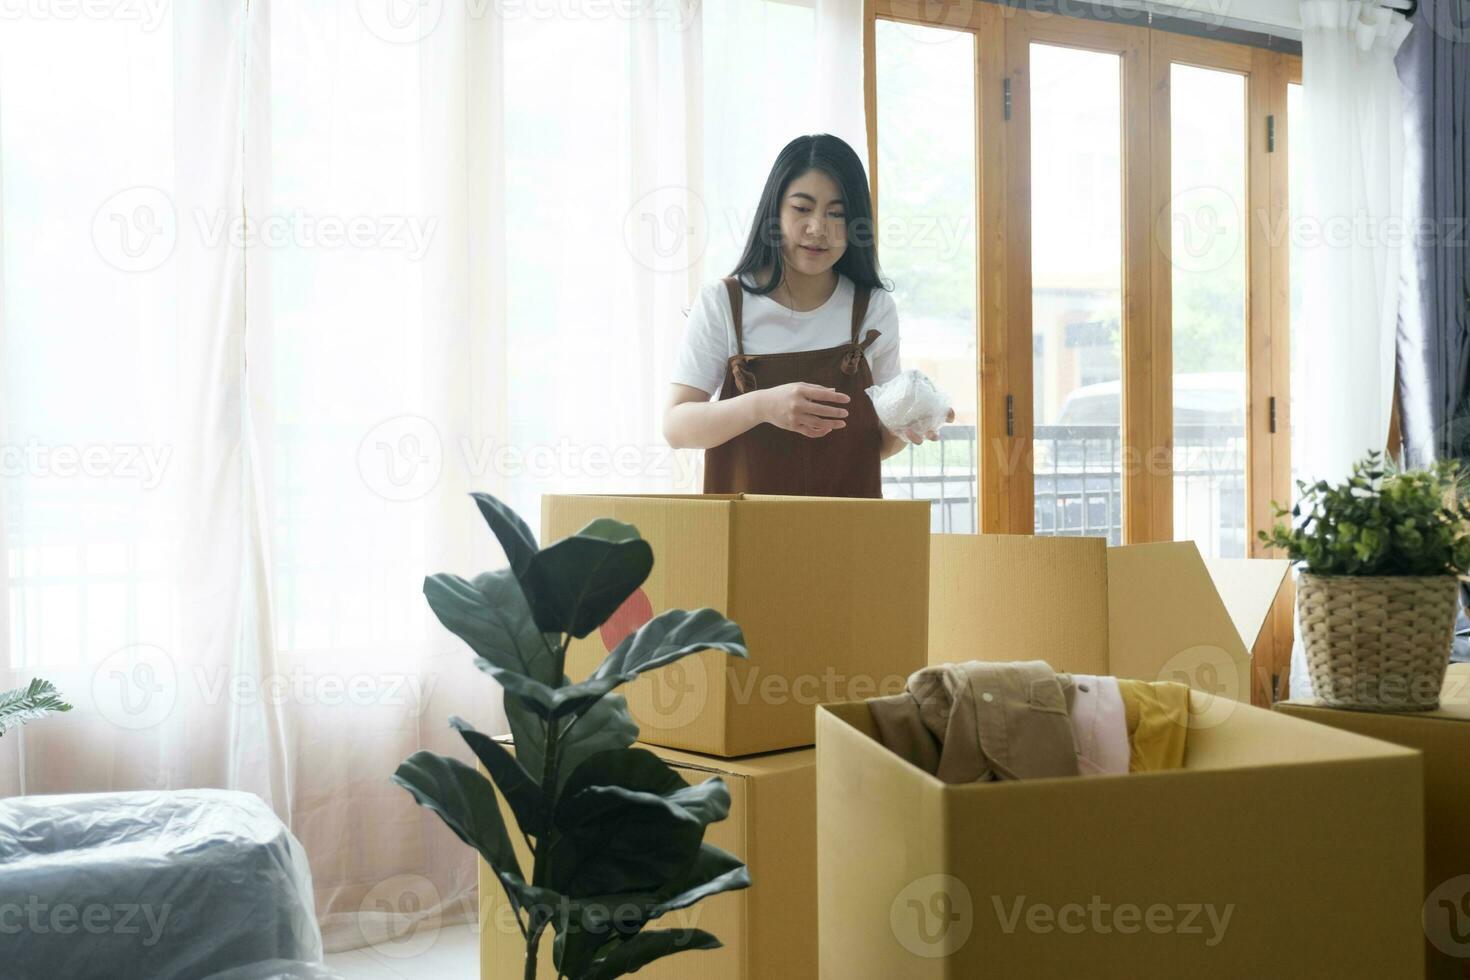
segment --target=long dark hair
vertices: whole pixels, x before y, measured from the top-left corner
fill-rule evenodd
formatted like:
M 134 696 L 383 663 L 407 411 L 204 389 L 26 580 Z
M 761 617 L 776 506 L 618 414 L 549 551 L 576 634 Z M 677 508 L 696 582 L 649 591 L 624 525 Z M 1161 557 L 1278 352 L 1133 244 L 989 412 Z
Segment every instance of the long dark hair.
M 840 189 L 845 210 L 846 246 L 834 269 L 860 286 L 876 289 L 892 288 L 881 279 L 873 228 L 873 211 L 865 172 L 859 157 L 845 141 L 828 133 L 796 137 L 779 152 L 765 184 L 744 250 L 732 273 L 754 294 L 763 295 L 773 292 L 784 279 L 784 264 L 781 252 L 780 207 L 791 181 L 813 169 L 829 176 Z M 756 271 L 769 267 L 772 271 L 769 282 L 760 287 L 754 279 Z

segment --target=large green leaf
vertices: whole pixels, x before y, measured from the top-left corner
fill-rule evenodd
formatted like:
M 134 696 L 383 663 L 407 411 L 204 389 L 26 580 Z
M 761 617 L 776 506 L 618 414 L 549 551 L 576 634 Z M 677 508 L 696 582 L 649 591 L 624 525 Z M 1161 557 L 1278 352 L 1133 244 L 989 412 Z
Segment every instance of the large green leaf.
M 488 494 L 477 492 L 471 494 L 480 512 L 499 542 L 515 576 L 520 578 L 537 551 L 536 541 L 530 529 L 515 511 L 503 502 Z
M 557 782 L 558 792 L 585 759 L 600 752 L 630 747 L 637 738 L 638 730 L 627 709 L 626 700 L 620 695 L 612 694 L 604 697 L 573 722 L 557 721 L 564 726 L 559 745 L 560 765 Z M 504 704 L 514 741 L 517 757 L 528 773 L 539 774 L 543 772 L 547 722 L 516 698 L 506 697 Z
M 579 904 L 552 890 L 531 885 L 516 875 L 498 874 L 514 908 L 527 912 L 532 931 L 550 921 L 559 932 L 569 927 L 569 921 L 582 915 Z
M 472 582 L 452 574 L 430 575 L 424 581 L 424 593 L 431 608 L 444 626 L 465 641 L 479 657 L 500 669 L 514 672 L 549 686 L 558 681 L 553 653 L 561 639 L 557 634 L 544 634 L 538 630 L 521 587 L 509 569 L 480 574 Z
M 539 785 L 544 767 L 544 751 L 547 735 L 547 722 L 517 698 L 505 697 L 503 701 L 504 709 L 511 732 L 517 758 L 524 769 L 535 776 Z
M 681 807 L 691 814 L 704 825 L 724 820 L 728 815 L 730 804 L 730 798 L 728 788 L 721 777 L 712 777 L 697 784 L 687 786 L 669 795 L 666 799 Z
M 578 532 L 539 551 L 530 560 L 524 573 L 520 576 L 537 626 L 546 632 L 568 633 L 581 639 L 599 626 L 645 581 L 654 563 L 651 549 L 631 525 L 600 518 Z
M 708 843 L 702 843 L 693 861 L 682 872 L 655 891 L 591 896 L 576 901 L 577 914 L 586 931 L 596 931 L 610 921 L 622 935 L 631 935 L 662 915 L 691 906 L 706 898 L 723 892 L 748 888 L 751 882 L 747 868 L 738 858 Z
M 689 787 L 688 783 L 671 767 L 651 751 L 639 747 L 597 753 L 585 760 L 571 775 L 565 784 L 564 791 L 569 796 L 593 787 L 614 787 L 666 796 Z
M 738 657 L 747 656 L 743 635 L 738 626 L 712 609 L 704 608 L 692 612 L 676 609 L 660 614 L 623 640 L 586 681 L 565 686 L 542 700 L 538 692 L 528 691 L 526 695 L 541 704 L 551 717 L 579 713 L 610 691 L 635 678 L 638 674 L 659 668 L 691 654 L 708 649 L 717 649 Z
M 569 977 L 580 977 L 613 935 L 624 938 L 637 934 L 648 923 L 667 913 L 688 907 L 708 897 L 724 892 L 749 887 L 750 878 L 743 862 L 708 843 L 702 844 L 693 862 L 676 878 L 655 892 L 597 896 L 578 900 L 571 904 L 571 912 L 558 934 L 554 950 L 556 965 Z
M 507 701 L 517 700 L 542 719 L 551 719 L 559 690 L 525 676 L 514 670 L 508 670 L 481 658 L 476 663 L 477 667 L 494 678 L 504 689 Z
M 0 736 L 10 729 L 26 722 L 38 720 L 54 712 L 64 712 L 72 710 L 72 706 L 63 700 L 52 683 L 40 678 L 33 678 L 26 687 L 0 693 Z
M 546 707 L 551 716 L 578 713 L 613 689 L 633 679 L 639 674 L 659 668 L 691 654 L 710 649 L 720 650 L 734 656 L 748 656 L 741 628 L 712 609 L 703 608 L 692 612 L 678 609 L 666 611 L 624 638 L 587 680 L 560 688 L 547 702 Z
M 596 754 L 580 765 L 558 799 L 554 820 L 560 835 L 547 853 L 547 884 L 572 897 L 656 890 L 686 867 L 697 855 L 705 829 L 700 817 L 669 797 L 689 787 L 667 765 L 645 750 L 626 749 Z
M 690 906 L 707 897 L 727 891 L 749 888 L 751 881 L 747 868 L 738 858 L 708 843 L 703 843 L 695 859 L 679 877 L 661 889 L 648 911 L 648 919 L 654 919 L 667 913 Z
M 590 677 L 597 678 L 617 676 L 629 681 L 638 674 L 664 666 L 690 654 L 708 649 L 720 650 L 737 657 L 746 657 L 748 653 L 742 632 L 737 624 L 709 607 L 691 611 L 673 609 L 659 614 L 622 640 Z
M 652 752 L 638 747 L 622 750 L 599 753 L 580 765 L 563 787 L 563 795 L 568 798 L 587 790 L 597 790 L 606 794 L 623 796 L 631 800 L 649 793 L 660 796 L 667 802 L 682 808 L 704 825 L 722 820 L 728 815 L 730 800 L 728 789 L 722 778 L 714 777 L 690 786 L 674 769 Z
M 496 872 L 513 873 L 518 879 L 523 877 L 490 782 L 473 768 L 455 759 L 425 751 L 418 751 L 400 764 L 392 778 L 394 782 L 403 787 L 422 805 L 434 811 L 462 841 L 479 851 Z
M 489 736 L 477 731 L 465 721 L 457 717 L 451 717 L 450 722 L 478 758 L 509 805 L 523 833 L 534 837 L 540 836 L 544 828 L 542 799 L 539 785 L 506 748 Z
M 710 933 L 696 929 L 674 929 L 645 931 L 612 945 L 609 952 L 597 959 L 578 980 L 609 980 L 632 973 L 654 961 L 670 955 L 688 950 L 704 950 L 720 948 L 722 943 Z

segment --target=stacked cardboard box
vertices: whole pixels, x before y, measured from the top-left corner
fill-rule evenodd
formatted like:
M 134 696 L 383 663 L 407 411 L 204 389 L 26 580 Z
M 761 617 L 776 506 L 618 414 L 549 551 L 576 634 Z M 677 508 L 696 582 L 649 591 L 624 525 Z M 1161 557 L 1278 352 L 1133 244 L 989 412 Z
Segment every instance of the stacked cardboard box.
M 570 646 L 567 673 L 576 679 L 587 675 L 625 635 L 664 609 L 713 607 L 741 625 L 750 654 L 746 661 L 712 651 L 694 655 L 622 687 L 644 744 L 693 783 L 719 775 L 731 790 L 728 819 L 710 826 L 705 839 L 746 861 L 754 885 L 749 889 L 719 895 L 658 921 L 658 928 L 702 928 L 720 938 L 723 949 L 668 957 L 638 972 L 652 980 L 678 980 L 695 975 L 723 980 L 805 979 L 817 976 L 816 927 L 814 715 L 816 705 L 894 692 L 926 661 L 929 503 L 736 495 L 552 496 L 543 499 L 542 541 L 556 541 L 605 516 L 633 524 L 652 547 L 656 562 L 645 584 L 602 629 Z M 484 979 L 519 976 L 525 944 L 500 888 L 481 865 L 481 960 Z M 552 976 L 550 942 L 544 941 L 539 976 Z
M 642 971 L 655 980 L 701 975 L 715 978 L 1066 975 L 1401 975 L 1405 950 L 1418 944 L 1417 922 L 1401 913 L 1404 896 L 1420 894 L 1419 764 L 1412 752 L 1249 708 L 1249 653 L 1286 571 L 1284 561 L 1204 561 L 1191 543 L 1109 548 L 1103 540 L 929 534 L 927 503 L 744 496 L 547 497 L 542 540 L 556 540 L 603 516 L 633 523 L 653 546 L 656 564 L 646 584 L 602 630 L 572 645 L 567 673 L 584 677 L 628 631 L 662 609 L 713 606 L 743 626 L 751 656 L 746 662 L 707 652 L 651 674 L 624 688 L 644 743 L 692 782 L 719 774 L 731 788 L 732 812 L 706 838 L 747 861 L 755 885 L 678 912 L 660 926 L 709 929 L 726 948 L 671 957 Z M 1195 691 L 1186 769 L 1169 773 L 949 787 L 904 763 L 875 742 L 864 699 L 898 690 L 920 665 L 971 659 L 1044 659 L 1060 670 L 1187 682 Z M 482 976 L 515 976 L 524 945 L 497 886 L 482 876 Z M 1311 846 L 1286 853 L 1265 846 L 1275 827 L 1321 824 Z M 1365 784 L 1382 803 L 1362 806 Z
M 1422 754 L 1424 801 L 1424 894 L 1413 901 L 1416 913 L 1422 909 L 1428 976 L 1432 980 L 1449 980 L 1470 975 L 1470 764 L 1470 664 L 1459 664 L 1449 667 L 1437 710 L 1425 712 L 1385 713 L 1332 708 L 1311 700 L 1279 702 L 1275 707 L 1281 713 L 1414 749 Z M 1294 826 L 1287 835 L 1291 847 L 1309 829 Z
M 683 953 L 654 963 L 638 973 L 649 980 L 679 980 L 692 976 L 754 980 L 767 977 L 816 978 L 817 972 L 815 933 L 816 886 L 814 753 L 811 748 L 728 761 L 646 745 L 691 784 L 719 775 L 730 790 L 731 806 L 726 820 L 710 825 L 704 840 L 742 858 L 758 887 L 721 894 L 659 919 L 657 929 L 701 929 L 716 935 L 724 945 L 716 951 Z M 501 887 L 481 861 L 480 874 L 481 980 L 522 976 L 525 943 Z M 537 976 L 555 977 L 549 937 L 541 945 Z M 523 867 L 530 867 L 531 854 L 517 837 L 517 856 Z M 502 800 L 502 817 L 513 819 Z

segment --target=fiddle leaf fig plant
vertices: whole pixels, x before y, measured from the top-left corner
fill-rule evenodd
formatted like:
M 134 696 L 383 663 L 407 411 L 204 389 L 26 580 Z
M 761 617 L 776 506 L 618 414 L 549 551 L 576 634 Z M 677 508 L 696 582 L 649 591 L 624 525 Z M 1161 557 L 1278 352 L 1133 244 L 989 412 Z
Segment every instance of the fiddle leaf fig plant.
M 1290 559 L 1312 575 L 1391 576 L 1464 575 L 1470 567 L 1470 509 L 1459 486 L 1464 475 L 1456 461 L 1444 460 L 1422 470 L 1396 470 L 1386 464 L 1381 453 L 1373 452 L 1355 464 L 1350 478 L 1340 484 L 1297 482 L 1299 502 L 1289 511 L 1273 503 L 1278 518 L 1290 517 L 1290 521 L 1279 521 L 1270 533 L 1257 533 L 1266 544 L 1285 550 Z
M 642 586 L 654 563 L 651 548 L 631 525 L 602 518 L 571 536 L 540 549 L 527 525 L 512 509 L 489 494 L 471 495 L 506 556 L 510 567 L 467 579 L 444 573 L 425 578 L 424 595 L 440 622 L 470 646 L 479 668 L 502 685 L 515 752 L 456 717 L 450 720 L 489 776 L 451 757 L 420 750 L 401 764 L 392 778 L 486 860 L 504 890 L 526 944 L 524 978 L 535 978 L 539 945 L 550 929 L 557 975 L 575 980 L 610 980 L 682 950 L 718 948 L 719 940 L 703 930 L 646 928 L 653 920 L 718 893 L 750 886 L 743 862 L 702 840 L 707 826 L 728 816 L 730 792 L 719 777 L 692 786 L 653 753 L 633 746 L 638 731 L 617 686 L 703 649 L 747 656 L 740 627 L 712 609 L 668 610 L 626 636 L 588 678 L 574 684 L 565 673 L 568 645 L 598 629 Z M 531 857 L 523 867 L 497 799 L 498 789 Z

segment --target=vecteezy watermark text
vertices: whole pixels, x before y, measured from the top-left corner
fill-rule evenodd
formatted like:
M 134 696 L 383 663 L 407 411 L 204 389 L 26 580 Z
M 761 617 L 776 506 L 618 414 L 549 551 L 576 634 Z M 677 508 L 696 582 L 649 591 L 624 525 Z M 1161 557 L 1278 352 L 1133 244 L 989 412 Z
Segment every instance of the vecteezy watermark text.
M 137 23 L 144 32 L 153 32 L 162 25 L 171 0 L 0 0 L 0 21 L 45 21 L 70 21 L 83 20 Z
M 144 489 L 155 489 L 162 481 L 172 454 L 172 447 L 165 445 L 124 444 L 48 444 L 32 439 L 22 444 L 0 442 L 0 477 L 12 478 L 21 477 L 58 479 L 85 478 L 113 478 L 137 480 Z
M 1172 934 L 1200 936 L 1205 946 L 1212 948 L 1222 941 L 1234 911 L 1233 902 L 1218 908 L 1214 903 L 1154 903 L 1144 906 L 1129 902 L 1111 903 L 1094 893 L 1087 903 L 1073 902 L 1057 905 L 1039 902 L 1028 902 L 1025 895 L 1014 896 L 1008 901 L 997 895 L 991 896 L 991 902 L 1002 932 L 1011 935 L 1019 928 L 1038 934 L 1057 932 L 1072 935 L 1085 933 L 1130 935 L 1145 932 L 1156 935 Z
M 0 903 L 0 935 L 71 935 L 79 932 L 91 935 L 143 935 L 141 946 L 151 947 L 159 941 L 172 907 L 171 902 L 156 906 L 148 903 L 49 903 L 32 894 L 24 903 L 12 902 Z
M 299 207 L 283 212 L 252 214 L 226 208 L 179 208 L 170 194 L 156 187 L 141 185 L 118 191 L 100 205 L 92 221 L 93 243 L 101 259 L 122 272 L 149 272 L 162 266 L 171 257 L 181 238 L 212 251 L 221 247 L 312 250 L 376 250 L 398 252 L 413 263 L 426 257 L 439 223 L 438 216 L 388 213 L 316 213 Z

